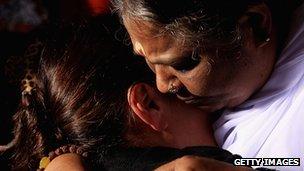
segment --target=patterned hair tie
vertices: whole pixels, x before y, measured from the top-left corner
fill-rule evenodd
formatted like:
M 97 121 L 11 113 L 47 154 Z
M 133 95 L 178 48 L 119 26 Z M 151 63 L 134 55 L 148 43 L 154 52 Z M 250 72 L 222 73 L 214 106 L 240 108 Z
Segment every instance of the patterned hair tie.
M 30 97 L 33 93 L 33 91 L 35 91 L 37 87 L 37 79 L 35 73 L 30 69 L 28 69 L 24 78 L 21 82 L 22 95 L 21 102 L 23 106 L 28 107 L 30 104 Z

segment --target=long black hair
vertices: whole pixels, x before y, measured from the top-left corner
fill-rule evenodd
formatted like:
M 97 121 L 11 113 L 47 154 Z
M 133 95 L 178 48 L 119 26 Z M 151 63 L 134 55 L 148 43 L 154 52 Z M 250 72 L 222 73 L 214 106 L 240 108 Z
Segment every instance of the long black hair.
M 103 155 L 112 149 L 123 146 L 128 146 L 129 142 L 124 137 L 132 125 L 129 121 L 132 121 L 132 115 L 128 106 L 127 99 L 127 89 L 135 82 L 153 80 L 152 75 L 146 67 L 145 62 L 135 58 L 131 49 L 123 44 L 115 38 L 110 28 L 98 20 L 92 20 L 84 22 L 71 24 L 67 26 L 62 26 L 49 34 L 49 38 L 44 43 L 45 45 L 42 51 L 38 72 L 30 92 L 23 93 L 23 100 L 17 112 L 14 116 L 15 127 L 14 130 L 15 137 L 12 149 L 13 153 L 13 169 L 18 170 L 31 170 L 37 168 L 39 160 L 49 152 L 63 145 L 70 144 L 80 146 L 84 150 L 89 152 L 89 158 L 92 163 L 97 165 Z

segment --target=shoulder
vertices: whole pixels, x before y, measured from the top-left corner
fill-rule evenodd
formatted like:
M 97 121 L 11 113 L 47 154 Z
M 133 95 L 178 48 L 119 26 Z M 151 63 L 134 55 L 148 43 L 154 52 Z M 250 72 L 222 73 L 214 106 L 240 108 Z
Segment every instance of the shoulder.
M 82 157 L 76 154 L 72 153 L 68 153 L 59 156 L 53 159 L 48 165 L 45 170 L 46 171 L 85 171 L 85 165 L 82 159 Z

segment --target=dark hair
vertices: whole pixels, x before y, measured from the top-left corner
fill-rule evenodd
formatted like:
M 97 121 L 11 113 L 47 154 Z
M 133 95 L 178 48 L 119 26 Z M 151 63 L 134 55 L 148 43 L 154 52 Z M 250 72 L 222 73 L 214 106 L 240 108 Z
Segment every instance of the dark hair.
M 36 85 L 30 94 L 25 94 L 23 99 L 29 102 L 27 105 L 20 105 L 18 112 L 14 115 L 15 127 L 14 131 L 15 137 L 13 149 L 14 154 L 13 159 L 14 159 L 13 168 L 18 170 L 31 169 L 37 168 L 39 160 L 49 152 L 63 145 L 71 144 L 79 146 L 88 151 L 93 163 L 97 164 L 103 155 L 117 147 L 128 146 L 130 142 L 124 137 L 132 125 L 128 122 L 132 120 L 132 115 L 127 100 L 127 90 L 134 82 L 152 80 L 152 75 L 146 67 L 145 62 L 134 58 L 132 51 L 111 36 L 107 27 L 94 21 L 90 21 L 84 24 L 73 24 L 55 31 L 57 34 L 50 34 L 51 38 L 45 41 L 45 45 L 41 55 L 40 65 L 38 71 Z
M 170 33 L 173 39 L 186 43 L 186 45 L 194 48 L 198 47 L 203 48 L 207 51 L 210 50 L 239 50 L 242 43 L 242 34 L 237 21 L 244 13 L 247 9 L 249 5 L 251 5 L 263 2 L 263 0 L 234 0 L 232 1 L 222 0 L 145 0 L 113 0 L 114 10 L 116 10 L 123 20 L 127 22 L 131 21 L 135 22 L 146 21 L 154 27 L 156 28 L 157 34 Z

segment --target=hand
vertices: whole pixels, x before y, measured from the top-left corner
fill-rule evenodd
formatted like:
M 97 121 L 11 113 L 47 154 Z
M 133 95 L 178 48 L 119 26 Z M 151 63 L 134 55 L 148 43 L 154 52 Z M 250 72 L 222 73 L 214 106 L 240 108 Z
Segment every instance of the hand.
M 225 162 L 219 161 L 213 159 L 201 157 L 193 156 L 185 156 L 168 163 L 161 166 L 154 171 L 252 171 L 253 169 L 246 167 L 235 166 L 231 164 Z

